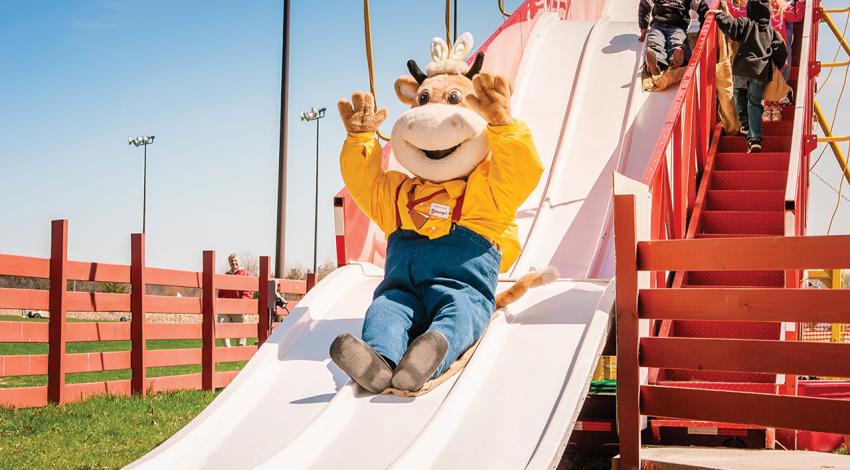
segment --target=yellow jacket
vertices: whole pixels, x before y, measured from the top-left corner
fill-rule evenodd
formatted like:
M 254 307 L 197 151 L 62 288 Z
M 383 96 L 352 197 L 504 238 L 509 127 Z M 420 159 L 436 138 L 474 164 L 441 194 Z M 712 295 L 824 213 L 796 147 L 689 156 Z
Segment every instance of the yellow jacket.
M 514 263 L 520 252 L 517 224 L 515 218 L 516 210 L 535 188 L 542 174 L 543 166 L 537 154 L 530 131 L 522 121 L 516 121 L 504 126 L 487 126 L 490 156 L 477 166 L 467 178 L 438 183 L 412 178 L 400 172 L 382 170 L 382 151 L 374 133 L 349 133 L 342 148 L 340 162 L 342 176 L 346 186 L 357 204 L 388 236 L 398 229 L 397 216 L 401 221 L 401 228 L 414 231 L 431 239 L 439 238 L 449 233 L 452 223 L 452 211 L 460 194 L 465 194 L 458 224 L 476 232 L 496 245 L 502 253 L 501 272 L 505 272 Z M 409 200 L 429 199 L 407 210 Z

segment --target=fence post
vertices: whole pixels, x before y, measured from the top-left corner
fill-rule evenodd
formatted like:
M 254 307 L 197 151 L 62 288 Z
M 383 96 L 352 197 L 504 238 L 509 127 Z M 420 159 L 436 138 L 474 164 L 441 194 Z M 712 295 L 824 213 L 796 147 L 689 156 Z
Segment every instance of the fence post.
M 131 378 L 131 393 L 138 395 L 146 396 L 146 370 L 145 351 L 147 338 L 145 333 L 146 315 L 145 301 L 146 295 L 145 266 L 145 235 L 141 233 L 132 233 L 131 238 L 131 267 L 130 271 L 131 293 L 131 366 L 132 373 Z
M 270 269 L 269 256 L 260 256 L 259 261 L 259 284 L 258 288 L 259 292 L 258 307 L 258 347 L 262 345 L 268 338 L 270 329 L 269 307 L 270 303 L 270 295 L 274 294 L 269 292 Z
M 616 195 L 614 202 L 616 285 L 616 328 L 618 369 L 617 400 L 617 413 L 620 450 L 619 468 L 623 470 L 637 470 L 640 465 L 640 371 L 638 359 L 639 337 L 637 304 L 638 300 L 636 245 L 635 200 L 634 195 Z
M 203 289 L 202 306 L 202 390 L 214 390 L 215 362 L 215 353 L 216 299 L 215 276 L 215 252 L 211 250 L 204 250 L 203 255 L 203 266 L 202 285 Z
M 316 273 L 307 273 L 306 278 L 306 289 L 304 289 L 308 292 L 314 287 L 317 281 L 317 277 Z
M 51 240 L 49 308 L 48 390 L 48 402 L 60 404 L 66 402 L 65 385 L 65 373 L 66 369 L 65 352 L 67 337 L 66 315 L 67 307 L 66 299 L 67 283 L 67 268 L 68 222 L 65 218 L 61 220 L 53 220 L 51 226 Z

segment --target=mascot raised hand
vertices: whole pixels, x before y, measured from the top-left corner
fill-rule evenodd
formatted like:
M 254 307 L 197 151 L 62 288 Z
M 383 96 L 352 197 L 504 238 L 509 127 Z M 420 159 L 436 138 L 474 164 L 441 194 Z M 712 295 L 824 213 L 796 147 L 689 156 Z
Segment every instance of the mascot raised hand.
M 528 126 L 512 117 L 510 110 L 511 86 L 506 78 L 481 71 L 484 55 L 479 52 L 470 67 L 464 59 L 472 49 L 472 36 L 465 32 L 451 49 L 440 37 L 432 40 L 431 61 L 424 74 L 413 59 L 407 63 L 410 74 L 395 80 L 397 98 L 411 107 L 393 124 L 391 142 L 396 160 L 413 175 L 382 169 L 382 150 L 375 133 L 388 114 L 385 109 L 376 110 L 373 95 L 356 91 L 351 101 L 340 99 L 339 111 L 348 133 L 341 152 L 341 172 L 347 189 L 359 207 L 388 235 L 385 274 L 366 313 L 361 338 L 348 334 L 339 335 L 330 346 L 331 359 L 364 389 L 377 394 L 389 389 L 416 392 L 430 379 L 441 375 L 481 337 L 495 309 L 513 301 L 529 288 L 549 281 L 555 275 L 550 269 L 527 275 L 505 292 L 496 295 L 497 277 L 514 263 L 520 251 L 515 212 L 536 186 L 543 172 Z

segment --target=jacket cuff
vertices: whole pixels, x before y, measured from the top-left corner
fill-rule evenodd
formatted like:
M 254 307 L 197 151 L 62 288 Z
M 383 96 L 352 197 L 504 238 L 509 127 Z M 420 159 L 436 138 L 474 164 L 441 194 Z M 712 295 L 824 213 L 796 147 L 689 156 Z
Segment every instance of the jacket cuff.
M 499 136 L 520 133 L 527 133 L 528 131 L 526 124 L 522 121 L 515 119 L 514 121 L 508 124 L 504 125 L 494 125 L 488 124 L 487 128 L 489 132 Z
M 374 132 L 347 132 L 347 140 L 353 143 L 367 143 L 377 139 Z

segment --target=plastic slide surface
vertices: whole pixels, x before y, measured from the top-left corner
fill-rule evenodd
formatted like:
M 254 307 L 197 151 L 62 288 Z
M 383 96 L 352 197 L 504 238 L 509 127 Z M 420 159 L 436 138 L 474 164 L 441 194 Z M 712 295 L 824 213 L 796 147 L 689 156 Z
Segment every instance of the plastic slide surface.
M 558 267 L 565 278 L 531 291 L 493 320 L 466 369 L 424 396 L 412 398 L 367 394 L 356 386 L 328 359 L 328 347 L 335 336 L 345 331 L 359 335 L 365 311 L 383 274 L 380 268 L 368 263 L 356 263 L 337 270 L 316 286 L 254 356 L 231 384 L 190 424 L 130 467 L 135 468 L 344 468 L 351 469 L 398 468 L 551 468 L 556 466 L 570 434 L 606 338 L 614 301 L 610 229 L 610 202 L 614 170 L 639 180 L 673 97 L 671 93 L 647 95 L 639 89 L 640 45 L 637 40 L 636 1 L 610 1 L 598 22 L 575 20 L 557 12 L 543 12 L 524 24 L 525 32 L 502 28 L 500 32 L 520 38 L 516 41 L 501 40 L 499 32 L 489 42 L 488 56 L 515 73 L 514 114 L 529 123 L 547 172 L 517 216 L 525 247 L 510 277 L 550 264 Z M 585 2 L 584 9 L 600 12 L 593 2 Z M 512 281 L 504 278 L 498 288 L 507 288 Z

